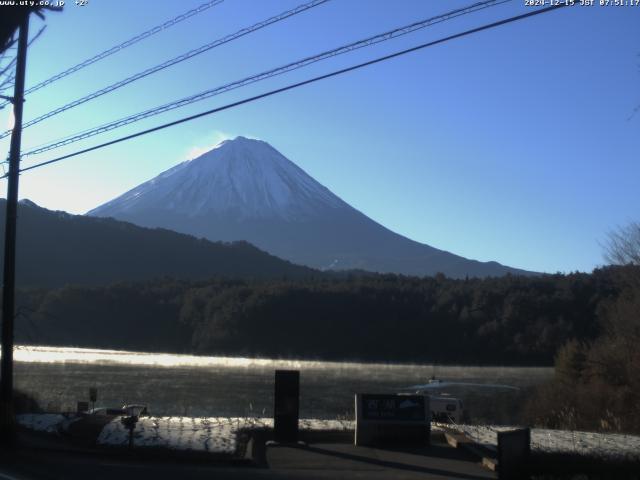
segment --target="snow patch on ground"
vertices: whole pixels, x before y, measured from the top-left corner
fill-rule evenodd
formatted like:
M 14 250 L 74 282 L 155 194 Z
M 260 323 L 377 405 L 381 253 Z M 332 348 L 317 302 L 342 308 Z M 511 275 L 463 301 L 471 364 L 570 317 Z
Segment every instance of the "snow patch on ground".
M 273 420 L 269 418 L 213 417 L 203 418 L 181 417 L 141 417 L 136 425 L 134 432 L 134 446 L 139 447 L 158 447 L 179 450 L 199 451 L 232 454 L 237 450 L 237 434 L 244 430 L 263 428 L 273 428 Z M 129 441 L 129 433 L 118 417 L 104 427 L 97 440 L 97 444 L 112 446 L 127 446 Z M 328 431 L 348 431 L 354 429 L 354 422 L 337 420 L 300 419 L 300 426 L 301 430 Z
M 236 448 L 236 433 L 240 424 L 237 418 L 228 418 L 151 417 L 141 417 L 137 423 L 134 432 L 134 447 L 157 447 L 178 450 L 205 451 L 234 454 Z M 120 418 L 116 418 L 104 427 L 97 440 L 99 445 L 120 446 L 127 446 L 129 441 L 129 432 L 121 422 Z
M 204 418 L 182 417 L 140 417 L 134 431 L 134 446 L 139 447 L 149 447 L 228 454 L 235 454 L 237 447 L 237 436 L 243 431 L 262 428 L 269 429 L 273 428 L 273 418 L 241 417 L 208 417 Z M 640 460 L 640 436 L 546 429 L 531 429 L 531 447 L 534 452 L 579 454 L 616 459 Z M 68 417 L 58 414 L 17 414 L 17 421 L 21 426 L 37 431 L 53 433 L 65 431 L 72 422 L 78 421 L 81 417 Z M 497 447 L 497 432 L 511 430 L 515 427 L 501 426 L 488 426 L 458 425 L 458 429 L 476 442 L 491 447 Z M 98 437 L 97 444 L 108 446 L 128 446 L 129 432 L 117 417 L 105 426 Z M 356 422 L 343 420 L 300 419 L 299 424 L 301 430 L 320 431 L 354 431 Z M 438 426 L 434 424 L 431 429 L 437 430 Z
M 69 421 L 65 416 L 58 414 L 20 414 L 16 416 L 18 424 L 31 430 L 52 433 L 57 432 Z
M 640 460 L 640 436 L 619 434 L 606 434 L 590 432 L 561 430 L 541 429 L 533 428 L 531 432 L 531 448 L 533 452 L 550 453 L 564 453 L 585 455 L 615 459 Z M 476 442 L 491 447 L 497 447 L 497 432 L 513 430 L 514 427 L 500 426 L 487 426 L 459 425 L 458 429 Z

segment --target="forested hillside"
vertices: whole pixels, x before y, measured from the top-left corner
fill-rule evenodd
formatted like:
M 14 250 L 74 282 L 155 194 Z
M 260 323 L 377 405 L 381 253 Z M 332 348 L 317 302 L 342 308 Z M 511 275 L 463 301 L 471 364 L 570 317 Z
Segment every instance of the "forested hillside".
M 108 218 L 95 218 L 44 209 L 28 201 L 21 201 L 18 210 L 19 218 L 17 236 L 17 283 L 23 287 L 59 287 L 66 284 L 105 285 L 119 281 L 146 280 L 164 276 L 194 280 L 223 275 L 231 275 L 242 278 L 299 278 L 315 273 L 312 269 L 295 265 L 264 252 L 246 242 L 212 242 L 167 230 L 145 228 Z M 0 225 L 4 225 L 6 199 L 0 199 Z M 4 236 L 0 236 L 0 252 L 4 247 Z
M 625 267 L 611 267 L 588 274 L 552 275 L 536 277 L 505 276 L 500 278 L 455 280 L 440 275 L 423 279 L 390 275 L 353 275 L 343 278 L 318 277 L 295 281 L 214 280 L 193 282 L 164 279 L 143 283 L 122 283 L 104 287 L 65 287 L 60 289 L 22 291 L 19 300 L 18 342 L 24 343 L 233 355 L 310 358 L 352 359 L 480 364 L 551 364 L 558 350 L 570 340 L 590 342 L 601 332 L 600 313 L 624 288 L 617 275 Z

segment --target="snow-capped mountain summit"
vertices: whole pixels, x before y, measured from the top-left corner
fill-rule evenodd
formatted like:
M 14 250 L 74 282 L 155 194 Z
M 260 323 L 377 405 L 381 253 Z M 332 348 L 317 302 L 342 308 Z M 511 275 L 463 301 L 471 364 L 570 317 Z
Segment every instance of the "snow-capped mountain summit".
M 159 207 L 191 217 L 232 213 L 238 220 L 278 218 L 291 221 L 311 215 L 320 208 L 344 208 L 346 204 L 267 143 L 263 141 L 237 137 L 232 140 L 225 140 L 206 153 L 192 160 L 188 160 L 166 171 L 117 198 L 90 212 L 89 215 L 116 216 L 118 212 L 131 212 L 141 209 Z
M 476 262 L 414 241 L 390 231 L 347 204 L 264 141 L 238 137 L 222 142 L 205 154 L 177 165 L 109 202 L 87 213 L 92 216 L 111 217 L 147 227 L 161 227 L 213 240 L 245 240 L 273 254 L 293 262 L 323 269 L 357 269 L 418 275 L 428 275 L 442 272 L 451 277 L 501 275 L 508 272 L 527 273 L 492 262 Z

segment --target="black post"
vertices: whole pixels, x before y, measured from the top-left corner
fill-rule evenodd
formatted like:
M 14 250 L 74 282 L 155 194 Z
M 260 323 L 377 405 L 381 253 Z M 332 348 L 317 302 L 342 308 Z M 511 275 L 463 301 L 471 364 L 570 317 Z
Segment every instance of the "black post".
M 15 265 L 17 208 L 23 108 L 29 17 L 28 12 L 20 23 L 16 68 L 15 82 L 13 102 L 15 122 L 11 138 L 6 211 L 5 244 L 2 307 L 2 329 L 0 377 L 0 442 L 6 445 L 13 444 L 15 432 L 15 420 L 13 406 L 13 358 L 14 336 L 15 294 Z
M 295 443 L 298 439 L 299 403 L 299 382 L 300 372 L 295 370 L 276 370 L 275 375 L 274 410 L 274 436 L 276 441 L 282 443 Z

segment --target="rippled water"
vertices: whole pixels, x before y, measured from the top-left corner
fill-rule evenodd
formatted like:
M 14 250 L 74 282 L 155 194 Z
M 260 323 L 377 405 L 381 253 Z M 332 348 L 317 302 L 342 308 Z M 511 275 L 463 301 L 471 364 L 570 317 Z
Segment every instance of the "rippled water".
M 339 418 L 352 416 L 354 393 L 391 393 L 410 385 L 426 383 L 433 374 L 443 380 L 514 385 L 523 388 L 518 392 L 498 391 L 491 389 L 450 388 L 449 393 L 464 399 L 472 416 L 488 421 L 511 421 L 528 387 L 538 385 L 551 377 L 554 369 L 538 367 L 486 367 L 380 364 L 345 362 L 300 361 L 142 353 L 91 349 L 23 346 L 16 348 L 15 386 L 33 395 L 43 408 L 52 411 L 73 410 L 78 400 L 88 400 L 89 387 L 98 387 L 98 406 L 118 406 L 124 403 L 146 403 L 154 415 L 223 416 L 272 416 L 274 370 L 279 369 L 295 369 L 301 371 L 301 416 L 309 418 Z

